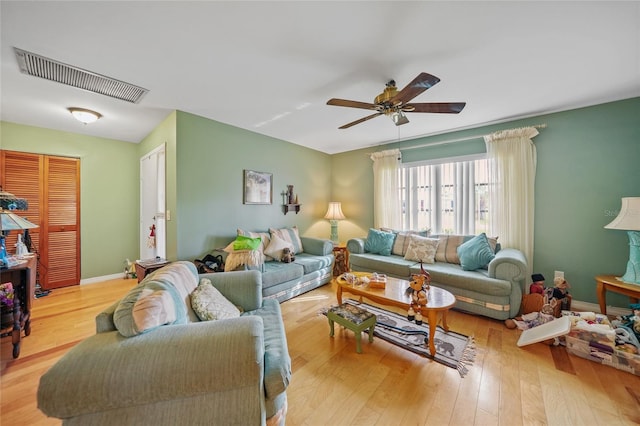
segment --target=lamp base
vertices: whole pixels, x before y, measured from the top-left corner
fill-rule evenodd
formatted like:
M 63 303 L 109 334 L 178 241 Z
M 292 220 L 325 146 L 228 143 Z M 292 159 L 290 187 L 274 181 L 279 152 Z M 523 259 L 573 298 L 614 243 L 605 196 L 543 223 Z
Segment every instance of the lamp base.
M 629 238 L 630 253 L 625 274 L 620 279 L 625 282 L 640 285 L 640 231 L 627 231 Z
M 338 244 L 339 243 L 338 234 L 338 221 L 336 220 L 330 220 L 331 228 L 331 240 L 334 244 Z

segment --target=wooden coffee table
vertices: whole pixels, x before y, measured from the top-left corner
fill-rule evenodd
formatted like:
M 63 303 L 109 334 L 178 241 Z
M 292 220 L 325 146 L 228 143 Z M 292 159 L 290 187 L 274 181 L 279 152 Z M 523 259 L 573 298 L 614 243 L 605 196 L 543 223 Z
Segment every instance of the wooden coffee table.
M 361 301 L 366 298 L 378 304 L 398 307 L 408 310 L 411 300 L 410 294 L 406 291 L 409 286 L 409 281 L 387 277 L 386 288 L 372 288 L 367 285 L 353 285 L 344 280 L 342 275 L 334 279 L 337 285 L 337 298 L 338 304 L 342 304 L 342 296 L 343 292 L 359 296 Z M 454 306 L 456 301 L 455 296 L 451 293 L 438 287 L 430 286 L 427 297 L 428 302 L 426 307 L 421 308 L 421 313 L 427 320 L 429 327 L 429 349 L 432 356 L 436 355 L 436 350 L 434 340 L 437 323 L 438 313 L 442 313 L 442 325 L 445 331 L 449 331 L 446 319 L 447 311 Z M 371 274 L 359 272 L 352 273 L 360 277 L 365 276 L 370 276 Z

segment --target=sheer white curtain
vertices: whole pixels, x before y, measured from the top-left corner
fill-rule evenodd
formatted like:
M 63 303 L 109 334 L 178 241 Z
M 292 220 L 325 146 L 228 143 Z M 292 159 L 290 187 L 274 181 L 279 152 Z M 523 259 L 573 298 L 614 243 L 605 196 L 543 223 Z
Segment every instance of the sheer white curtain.
M 402 225 L 401 205 L 399 191 L 399 170 L 401 162 L 401 151 L 396 149 L 372 153 L 371 157 L 373 164 L 374 186 L 374 228 L 385 227 L 396 229 L 400 229 Z
M 520 250 L 526 255 L 530 276 L 533 265 L 534 233 L 534 217 L 535 201 L 534 196 L 536 164 L 536 149 L 531 139 L 538 135 L 538 131 L 531 126 L 526 128 L 509 130 L 497 132 L 484 137 L 487 149 L 489 164 L 489 196 L 491 213 L 490 234 L 498 236 L 502 247 L 512 247 Z

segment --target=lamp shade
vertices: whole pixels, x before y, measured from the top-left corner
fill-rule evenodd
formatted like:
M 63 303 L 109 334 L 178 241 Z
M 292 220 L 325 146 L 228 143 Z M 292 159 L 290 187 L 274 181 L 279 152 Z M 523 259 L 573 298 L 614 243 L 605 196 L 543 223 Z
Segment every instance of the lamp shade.
M 38 228 L 38 225 L 34 224 L 26 219 L 23 218 L 9 211 L 2 210 L 4 211 L 0 211 L 0 231 L 7 231 L 29 229 Z
M 621 209 L 616 218 L 612 222 L 605 226 L 605 228 L 610 229 L 640 231 L 640 197 L 624 197 L 622 200 L 622 204 Z
M 330 202 L 329 205 L 327 212 L 324 218 L 330 220 L 342 220 L 346 219 L 341 209 L 341 203 L 339 202 Z

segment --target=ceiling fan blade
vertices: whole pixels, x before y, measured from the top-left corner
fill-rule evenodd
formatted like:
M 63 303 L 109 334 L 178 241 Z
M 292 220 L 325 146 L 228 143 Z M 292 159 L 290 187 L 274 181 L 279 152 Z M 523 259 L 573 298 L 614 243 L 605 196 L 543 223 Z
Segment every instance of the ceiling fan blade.
M 378 116 L 382 115 L 382 113 L 375 113 L 344 125 L 338 128 L 341 129 L 346 129 L 353 126 L 369 120 Z
M 379 108 L 378 105 L 373 104 L 369 103 L 342 99 L 333 98 L 327 101 L 327 105 L 339 106 L 357 108 L 375 110 Z
M 405 103 L 409 101 L 439 82 L 439 78 L 424 72 L 419 74 L 416 78 L 406 86 L 392 98 L 390 102 L 395 105 Z
M 406 112 L 433 113 L 449 113 L 456 114 L 462 111 L 466 104 L 465 102 L 459 102 L 455 103 L 421 103 L 407 104 L 402 107 L 402 110 Z

